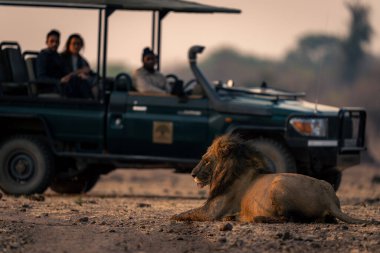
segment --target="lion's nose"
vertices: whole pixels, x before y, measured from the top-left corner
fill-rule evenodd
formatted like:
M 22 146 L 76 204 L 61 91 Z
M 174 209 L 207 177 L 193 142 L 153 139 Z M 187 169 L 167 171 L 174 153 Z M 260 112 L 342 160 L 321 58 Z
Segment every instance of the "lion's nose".
M 196 176 L 196 174 L 195 173 L 191 173 L 191 175 L 194 179 Z

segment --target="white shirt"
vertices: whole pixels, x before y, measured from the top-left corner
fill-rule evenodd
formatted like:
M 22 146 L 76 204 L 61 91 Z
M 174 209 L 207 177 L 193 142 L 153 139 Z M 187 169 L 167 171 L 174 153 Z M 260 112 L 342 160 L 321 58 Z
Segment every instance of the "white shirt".
M 134 72 L 133 77 L 133 81 L 135 89 L 140 92 L 152 92 L 161 93 L 163 94 L 170 93 L 170 89 L 167 84 L 166 79 L 164 75 L 157 71 L 151 72 L 147 71 L 144 67 L 141 67 Z

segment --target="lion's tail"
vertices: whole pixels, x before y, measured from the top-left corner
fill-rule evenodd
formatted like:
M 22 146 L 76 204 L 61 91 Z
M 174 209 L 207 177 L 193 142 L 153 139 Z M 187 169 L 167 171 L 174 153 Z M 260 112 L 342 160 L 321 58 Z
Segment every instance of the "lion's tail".
M 330 211 L 332 216 L 345 222 L 351 224 L 358 224 L 371 223 L 368 221 L 355 218 L 353 218 L 342 212 L 337 206 L 333 205 Z

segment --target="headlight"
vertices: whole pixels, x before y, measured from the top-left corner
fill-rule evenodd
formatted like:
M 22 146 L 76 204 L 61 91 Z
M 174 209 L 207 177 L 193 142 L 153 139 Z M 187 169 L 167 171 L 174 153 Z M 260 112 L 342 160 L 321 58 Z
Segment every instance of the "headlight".
M 327 137 L 328 127 L 328 119 L 316 118 L 291 118 L 290 123 L 297 132 L 305 136 L 323 137 Z

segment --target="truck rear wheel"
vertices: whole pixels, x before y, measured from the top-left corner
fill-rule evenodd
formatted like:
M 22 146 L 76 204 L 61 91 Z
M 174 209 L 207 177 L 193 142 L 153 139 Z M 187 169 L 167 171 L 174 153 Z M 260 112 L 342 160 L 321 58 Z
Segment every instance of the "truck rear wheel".
M 50 183 L 54 167 L 51 153 L 45 145 L 36 138 L 31 136 L 18 136 L 5 141 L 2 145 L 0 150 L 0 186 L 3 191 L 9 194 L 18 195 L 38 193 L 44 192 Z
M 97 173 L 82 173 L 82 174 L 69 178 L 64 179 L 58 178 L 54 179 L 50 187 L 54 192 L 62 194 L 77 194 L 89 192 L 96 184 L 99 179 L 100 175 Z
M 295 163 L 294 159 L 286 147 L 277 141 L 267 138 L 252 139 L 252 144 L 258 151 L 262 153 L 265 159 L 270 170 L 275 173 L 293 172 L 297 172 Z

